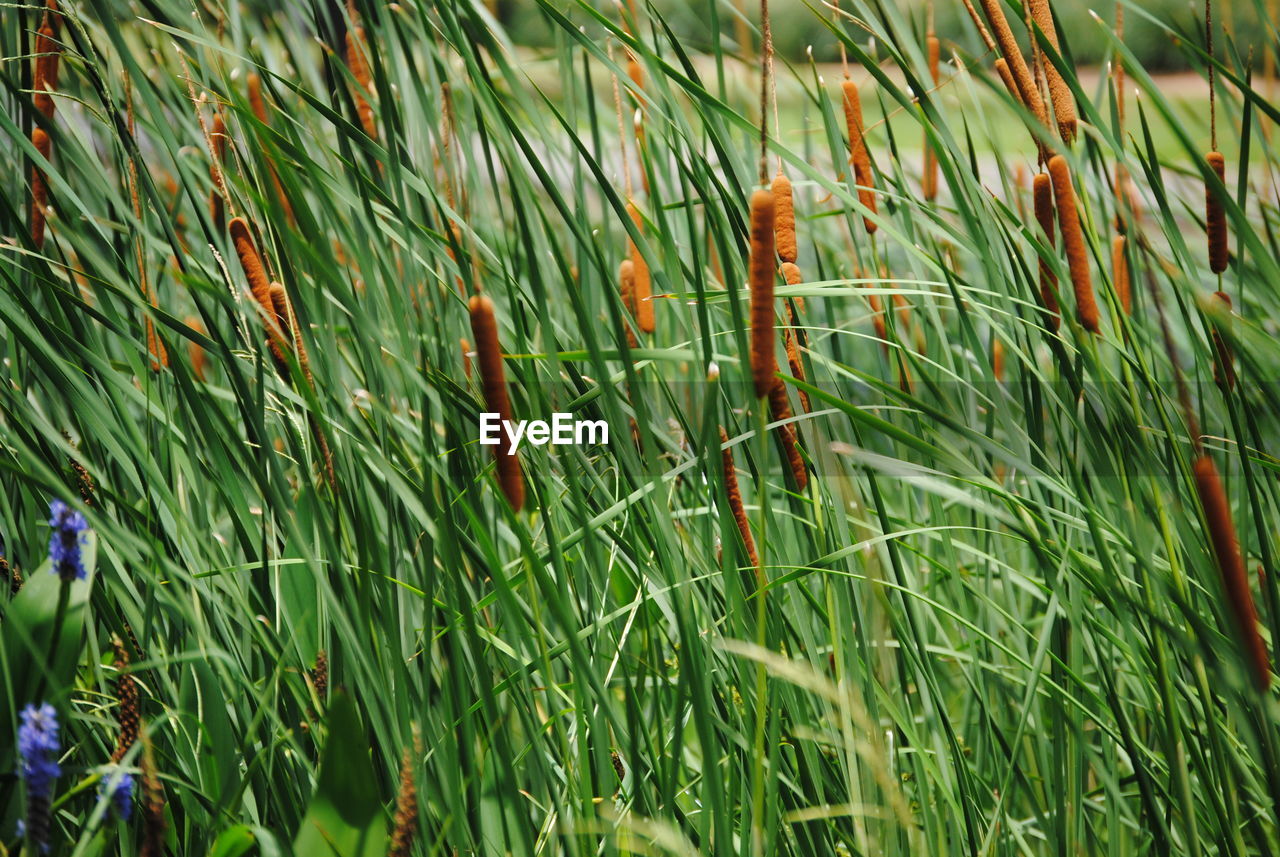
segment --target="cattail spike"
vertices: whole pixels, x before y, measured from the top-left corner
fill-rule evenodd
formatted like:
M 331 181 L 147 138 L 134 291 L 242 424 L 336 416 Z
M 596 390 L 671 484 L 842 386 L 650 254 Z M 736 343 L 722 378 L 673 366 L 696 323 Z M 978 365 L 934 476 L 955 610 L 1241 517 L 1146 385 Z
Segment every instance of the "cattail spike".
M 728 444 L 729 440 L 726 431 L 721 426 L 719 433 L 721 448 L 722 468 L 728 502 L 752 568 L 760 569 L 760 561 L 749 525 L 739 486 L 733 454 Z
M 1206 226 L 1211 270 L 1215 273 L 1221 273 L 1226 270 L 1229 260 L 1228 235 L 1223 203 L 1210 184 L 1206 183 Z M 1212 151 L 1206 155 L 1206 160 L 1220 182 L 1225 182 L 1225 158 L 1220 152 Z
M 1009 73 L 1006 85 L 1012 80 L 1017 96 L 1022 103 L 1042 125 L 1047 125 L 1046 109 L 1039 90 L 1023 56 L 998 0 L 980 0 L 989 21 Z M 1000 64 L 997 60 L 997 70 Z
M 788 178 L 779 170 L 772 182 L 771 189 L 775 198 L 775 237 L 778 257 L 785 263 L 796 263 L 798 250 L 792 186 Z
M 637 314 L 635 295 L 635 265 L 631 259 L 624 259 L 619 265 L 619 282 L 621 302 L 634 319 Z M 629 346 L 633 348 L 638 347 L 639 343 L 637 338 L 629 323 L 624 320 L 624 325 Z
M 993 375 L 998 384 L 1004 381 L 1004 347 L 1002 341 L 997 338 L 993 340 L 992 349 L 992 367 Z
M 111 757 L 112 763 L 120 763 L 138 738 L 140 719 L 139 692 L 136 679 L 129 670 L 130 659 L 127 650 L 118 636 L 113 636 L 112 643 L 115 654 L 114 665 L 117 675 L 113 685 L 117 703 L 116 719 L 119 725 L 118 740 Z
M 1195 461 L 1193 467 L 1197 491 L 1205 517 L 1213 550 L 1222 581 L 1227 601 L 1227 607 L 1235 627 L 1235 632 L 1245 651 L 1248 668 L 1258 689 L 1264 691 L 1270 687 L 1270 668 L 1268 655 L 1257 626 L 1257 615 L 1235 528 L 1226 495 L 1214 461 L 1207 455 L 1202 453 Z
M 842 84 L 843 103 L 849 137 L 850 155 L 860 203 L 874 215 L 878 210 L 873 185 L 874 181 L 871 162 L 864 135 L 864 122 L 857 85 L 851 80 L 845 79 Z M 869 234 L 874 233 L 878 227 L 870 215 L 864 215 L 864 225 Z
M 653 333 L 656 327 L 654 307 L 652 299 L 651 272 L 636 243 L 628 239 L 629 256 L 634 268 L 633 308 L 638 326 L 643 333 Z M 643 235 L 643 220 L 637 207 L 630 200 L 626 208 L 638 232 Z
M 38 31 L 35 46 L 37 55 L 33 77 L 34 89 L 33 102 L 37 110 L 48 119 L 52 119 L 56 108 L 51 94 L 56 92 L 61 46 L 56 39 L 56 32 L 50 15 L 46 14 L 46 21 Z
M 210 137 L 212 144 L 212 159 L 210 165 L 210 176 L 213 186 L 210 192 L 209 206 L 211 218 L 217 231 L 222 233 L 224 226 L 224 218 L 225 202 L 222 195 L 223 179 L 221 173 L 221 165 L 225 158 L 228 138 L 223 113 L 220 111 L 215 114 Z
M 1082 326 L 1088 331 L 1095 334 L 1099 332 L 1099 314 L 1094 295 L 1083 233 L 1076 205 L 1075 193 L 1066 159 L 1060 154 L 1050 159 L 1048 167 L 1053 186 L 1059 222 L 1076 300 L 1077 316 Z
M 373 109 L 367 97 L 374 89 L 372 76 L 367 60 L 367 44 L 362 26 L 360 26 L 353 4 L 348 5 L 351 20 L 351 24 L 346 33 L 346 59 L 349 70 L 358 85 L 353 93 L 360 122 L 369 139 L 377 140 L 377 128 Z
M 1052 181 L 1048 173 L 1038 173 L 1033 180 L 1033 205 L 1037 221 L 1050 248 L 1056 247 L 1056 221 L 1054 209 Z M 1056 295 L 1057 278 L 1050 265 L 1042 259 L 1039 265 L 1040 291 L 1043 305 L 1046 311 L 1049 329 L 1056 333 L 1060 325 L 1060 310 Z
M 939 167 L 937 154 L 930 142 L 926 133 L 924 145 L 924 165 L 922 179 L 922 193 L 926 201 L 932 201 L 936 198 L 938 190 L 938 175 Z M 930 78 L 934 87 L 938 86 L 940 78 L 940 43 L 937 37 L 931 34 L 926 37 L 926 48 Z
M 512 413 L 506 385 L 503 359 L 500 349 L 493 303 L 488 297 L 479 295 L 471 298 L 469 305 L 473 335 L 475 339 L 478 361 L 486 408 L 491 413 L 497 413 L 502 421 L 511 421 Z M 524 489 L 521 467 L 505 431 L 499 431 L 499 442 L 494 447 L 499 483 L 512 509 L 518 511 L 523 507 Z
M 206 372 L 207 360 L 204 348 L 192 339 L 188 345 L 188 353 L 193 375 L 201 382 L 206 381 Z M 191 329 L 203 334 L 205 331 L 203 325 L 199 319 L 193 316 L 189 316 L 184 319 L 184 323 Z
M 774 252 L 775 197 L 772 191 L 763 188 L 755 190 L 750 201 L 750 255 L 749 264 L 751 339 L 751 365 L 756 398 L 767 396 L 772 388 L 776 372 L 776 357 L 774 349 L 774 297 L 775 279 Z
M 30 231 L 32 242 L 37 249 L 42 249 L 45 237 L 46 213 L 48 202 L 48 188 L 46 174 L 38 164 L 32 168 L 31 191 Z M 44 129 L 38 127 L 32 130 L 31 142 L 42 157 L 51 160 L 52 144 L 50 138 Z
M 228 227 L 238 257 L 255 299 L 265 312 L 274 313 L 274 306 L 271 299 L 270 284 L 261 257 L 256 248 L 247 222 L 241 217 L 235 217 L 229 222 Z
M 387 853 L 388 857 L 409 857 L 418 833 L 419 823 L 416 786 L 413 775 L 413 753 L 407 747 L 403 752 L 400 770 L 400 777 L 390 846 Z
M 1125 314 L 1129 315 L 1132 311 L 1131 281 L 1127 254 L 1126 250 L 1127 240 L 1124 235 L 1115 235 L 1112 240 L 1112 265 L 1114 286 L 1118 299 Z
M 1051 103 L 1061 139 L 1068 145 L 1074 142 L 1077 132 L 1077 118 L 1074 97 L 1069 86 L 1055 66 L 1041 55 L 1042 66 L 1049 91 Z M 1042 31 L 1053 51 L 1061 56 L 1061 50 L 1054 22 L 1050 0 L 1029 0 L 1031 16 L 1036 27 Z

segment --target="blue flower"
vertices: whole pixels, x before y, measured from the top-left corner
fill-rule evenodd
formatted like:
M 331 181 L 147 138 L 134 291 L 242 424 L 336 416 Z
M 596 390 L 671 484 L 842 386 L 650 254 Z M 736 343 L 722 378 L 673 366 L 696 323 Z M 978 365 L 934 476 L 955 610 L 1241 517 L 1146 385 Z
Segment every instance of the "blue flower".
M 59 499 L 54 499 L 50 505 L 50 516 L 49 524 L 53 531 L 50 538 L 49 553 L 53 572 L 57 574 L 65 581 L 86 578 L 86 572 L 83 565 L 81 552 L 85 542 L 88 525 L 82 514 L 73 510 Z
M 99 785 L 99 798 L 109 795 L 114 810 L 121 820 L 128 821 L 131 816 L 133 805 L 134 776 L 128 773 L 114 771 L 103 778 Z
M 28 704 L 21 713 L 21 723 L 18 734 L 18 748 L 20 760 L 19 773 L 26 786 L 27 813 L 21 834 L 38 850 L 47 851 L 52 787 L 61 770 L 57 760 L 60 753 L 59 728 L 56 710 L 46 702 L 37 706 Z

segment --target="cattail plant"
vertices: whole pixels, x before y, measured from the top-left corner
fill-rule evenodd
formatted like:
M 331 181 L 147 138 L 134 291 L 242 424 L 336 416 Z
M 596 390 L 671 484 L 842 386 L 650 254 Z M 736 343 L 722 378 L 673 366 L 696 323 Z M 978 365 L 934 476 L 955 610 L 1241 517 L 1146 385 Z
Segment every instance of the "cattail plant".
M 719 430 L 723 476 L 725 483 L 727 500 L 752 568 L 760 569 L 760 561 L 749 525 L 739 486 L 734 459 L 727 434 L 722 426 Z
M 624 259 L 619 265 L 619 279 L 620 297 L 624 307 L 633 318 L 638 315 L 635 297 L 635 265 L 631 259 Z M 624 326 L 628 343 L 631 348 L 637 348 L 639 343 L 634 331 L 624 319 Z
M 1037 222 L 1048 246 L 1052 248 L 1056 247 L 1056 219 L 1054 209 L 1052 181 L 1048 173 L 1038 173 L 1033 180 L 1033 206 Z M 1057 332 L 1061 321 L 1059 304 L 1056 297 L 1057 277 L 1048 263 L 1042 258 L 1039 264 L 1039 279 L 1042 304 L 1045 309 L 1049 328 L 1053 332 Z
M 1127 240 L 1125 235 L 1114 235 L 1112 241 L 1112 266 L 1114 286 L 1118 299 L 1125 314 L 1131 314 L 1132 306 L 1131 281 L 1127 253 Z
M 1041 95 L 998 0 L 981 0 L 982 6 L 989 22 L 1020 101 L 1042 125 L 1047 125 L 1046 109 Z
M 57 82 L 61 51 L 61 46 L 57 39 L 59 23 L 59 17 L 56 13 L 56 6 L 51 3 L 47 6 L 35 43 L 36 60 L 34 64 L 33 85 L 33 102 L 37 110 L 47 119 L 52 119 L 55 111 L 55 103 L 51 95 L 57 91 Z
M 636 242 L 628 238 L 629 258 L 633 266 L 634 281 L 633 292 L 633 308 L 637 324 L 643 333 L 653 333 L 656 326 L 654 307 L 652 300 L 651 272 Z M 639 209 L 629 200 L 627 206 L 628 213 L 637 231 L 643 235 L 643 221 Z
M 326 649 L 319 649 L 316 654 L 314 665 L 310 671 L 311 682 L 317 699 L 322 706 L 326 703 L 329 683 L 329 661 Z
M 469 305 L 472 331 L 474 336 L 485 404 L 489 412 L 498 414 L 503 422 L 511 421 L 512 415 L 506 384 L 503 358 L 500 349 L 493 303 L 487 296 L 478 295 L 471 298 Z M 523 507 L 525 490 L 519 461 L 505 432 L 500 430 L 498 442 L 494 449 L 499 484 L 513 510 L 518 511 Z
M 791 373 L 798 380 L 806 380 L 798 342 L 799 336 L 796 314 L 789 300 L 786 304 L 788 319 L 788 326 L 784 332 L 784 344 Z M 787 285 L 799 285 L 802 281 L 802 275 L 798 267 L 793 263 L 787 262 L 782 264 L 781 271 Z M 810 412 L 810 402 L 806 392 L 801 389 L 798 393 L 803 409 L 806 413 Z M 803 308 L 802 298 L 795 298 L 796 305 Z
M 1005 360 L 1004 347 L 1002 341 L 998 338 L 994 338 L 992 345 L 992 369 L 993 375 L 998 384 L 1004 381 L 1004 364 Z
M 46 211 L 48 204 L 48 193 L 47 176 L 38 164 L 33 166 L 31 180 L 30 232 L 33 245 L 38 249 L 43 248 L 46 222 Z M 52 160 L 52 146 L 50 137 L 43 128 L 37 127 L 32 130 L 31 142 L 41 156 L 46 160 Z
M 796 264 L 789 262 L 784 262 L 779 269 L 784 278 L 784 282 L 789 286 L 800 285 L 803 281 L 803 277 L 799 268 Z M 804 297 L 796 296 L 794 299 L 798 309 L 803 312 L 805 305 Z
M 1074 142 L 1077 132 L 1077 119 L 1074 98 L 1070 88 L 1056 67 L 1041 55 L 1041 64 L 1048 87 L 1052 109 L 1061 139 L 1068 145 Z M 1029 0 L 1030 14 L 1035 26 L 1042 32 L 1053 51 L 1061 56 L 1061 52 L 1053 16 L 1050 0 Z M 1032 38 L 1036 38 L 1033 31 Z
M 1210 266 L 1212 272 L 1220 274 L 1226 270 L 1229 259 L 1227 226 L 1223 204 L 1213 184 L 1206 181 L 1206 228 Z M 1220 184 L 1225 182 L 1225 157 L 1218 149 L 1216 126 L 1215 59 L 1212 18 L 1212 0 L 1205 0 L 1205 25 L 1206 43 L 1209 60 L 1207 65 L 1208 77 L 1211 151 L 1206 154 L 1206 162 Z
M 774 314 L 775 270 L 774 263 L 775 195 L 768 188 L 759 188 L 753 192 L 750 202 L 750 248 L 749 271 L 751 335 L 751 365 L 755 394 L 758 399 L 767 396 L 771 391 L 776 373 Z
M 797 261 L 798 249 L 792 184 L 779 167 L 770 187 L 775 199 L 775 240 L 777 255 L 785 263 L 793 264 Z
M 1206 228 L 1210 265 L 1211 270 L 1215 273 L 1223 273 L 1228 266 L 1229 257 L 1227 224 L 1223 204 L 1212 183 L 1206 181 Z M 1211 151 L 1205 156 L 1208 165 L 1220 183 L 1225 182 L 1225 158 L 1220 152 Z
M 472 367 L 470 355 L 472 350 L 470 342 L 465 338 L 460 338 L 459 342 L 463 364 L 464 377 L 469 380 L 472 375 Z
M 1258 629 L 1258 619 L 1234 524 L 1227 499 L 1218 471 L 1212 459 L 1202 451 L 1195 461 L 1193 467 L 1197 492 L 1204 514 L 1214 554 L 1222 581 L 1229 611 L 1239 640 L 1243 647 L 1255 685 L 1262 692 L 1270 687 L 1270 666 L 1266 648 Z
M 855 182 L 858 186 L 859 202 L 872 213 L 863 215 L 864 225 L 868 233 L 874 233 L 878 227 L 871 215 L 878 212 L 873 184 L 873 176 L 870 156 L 865 142 L 863 115 L 857 85 L 850 79 L 846 79 L 842 82 L 843 104 L 849 138 L 850 156 L 853 167 Z
M 215 113 L 210 137 L 212 144 L 212 158 L 210 164 L 210 176 L 213 186 L 210 192 L 209 205 L 211 218 L 217 231 L 223 232 L 225 203 L 221 190 L 224 185 L 221 169 L 221 165 L 225 158 L 228 138 L 223 114 L 220 110 Z
M 1075 193 L 1066 159 L 1059 154 L 1049 160 L 1048 169 L 1052 182 L 1059 222 L 1076 300 L 1077 317 L 1083 327 L 1091 333 L 1099 333 L 1099 314 L 1094 295 L 1082 227 L 1076 207 Z
M 111 757 L 112 763 L 118 763 L 124 758 L 137 739 L 139 733 L 140 717 L 139 693 L 136 679 L 130 671 L 130 658 L 127 650 L 118 636 L 113 636 L 112 643 L 115 654 L 114 666 L 116 675 L 113 685 L 117 705 L 116 716 L 119 727 L 116 745 Z
M 348 0 L 348 12 L 350 23 L 345 36 L 346 60 L 349 69 L 357 84 L 353 94 L 360 122 L 367 136 L 375 141 L 378 135 L 373 109 L 367 97 L 374 89 L 372 75 L 367 61 L 368 49 L 364 31 L 355 8 L 354 0 Z
M 206 381 L 207 365 L 207 359 L 205 350 L 196 340 L 191 340 L 188 345 L 188 355 L 193 375 L 200 381 Z M 184 323 L 192 330 L 202 334 L 205 333 L 204 327 L 199 319 L 193 316 L 189 316 L 184 319 Z
M 273 285 L 268 278 L 260 255 L 257 250 L 247 223 L 241 216 L 231 219 L 228 228 L 238 257 L 249 284 L 253 296 L 258 305 L 268 331 L 268 344 L 279 371 L 286 379 L 289 373 L 286 353 L 288 346 L 278 322 L 278 314 L 272 292 Z
M 939 167 L 937 154 L 930 142 L 926 131 L 924 143 L 924 164 L 922 176 L 922 193 L 925 201 L 933 201 L 937 196 Z M 934 87 L 938 86 L 940 78 L 940 43 L 932 29 L 932 7 L 930 3 L 930 17 L 929 32 L 926 38 L 926 50 L 930 79 Z
M 1223 337 L 1219 327 L 1229 324 L 1232 302 L 1228 294 L 1222 291 L 1215 291 L 1212 297 L 1225 319 L 1221 325 L 1215 321 L 1210 334 L 1215 356 L 1214 376 L 1217 383 L 1229 390 L 1234 389 L 1236 378 L 1233 353 L 1230 345 Z

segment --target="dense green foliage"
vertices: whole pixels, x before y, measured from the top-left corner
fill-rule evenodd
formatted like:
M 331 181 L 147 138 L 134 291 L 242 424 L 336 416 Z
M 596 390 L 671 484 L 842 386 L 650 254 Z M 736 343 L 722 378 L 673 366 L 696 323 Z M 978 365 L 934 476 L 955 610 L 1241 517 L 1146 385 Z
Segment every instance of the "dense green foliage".
M 1058 56 L 1082 115 L 1075 146 L 1037 132 L 1074 172 L 1103 332 L 1091 336 L 1075 320 L 1067 265 L 1030 216 L 1036 149 L 968 19 L 938 13 L 944 60 L 938 87 L 927 85 L 923 9 L 847 0 L 837 21 L 823 5 L 775 4 L 781 130 L 769 114 L 769 173 L 781 165 L 795 185 L 802 284 L 776 290 L 800 315 L 805 382 L 779 357 L 811 479 L 797 492 L 747 365 L 747 199 L 758 182 L 760 62 L 736 60 L 730 1 L 639 8 L 634 22 L 614 4 L 538 2 L 543 49 L 519 49 L 479 2 L 357 2 L 371 71 L 369 137 L 348 52 L 349 13 L 334 4 L 63 2 L 62 66 L 52 119 L 34 109 L 31 73 L 40 8 L 10 5 L 0 19 L 0 236 L 0 526 L 7 562 L 27 579 L 17 596 L 0 593 L 0 735 L 16 736 L 23 707 L 48 700 L 63 724 L 51 836 L 53 855 L 147 854 L 159 828 L 172 855 L 387 854 L 403 758 L 421 825 L 412 853 L 450 855 L 1268 854 L 1280 850 L 1280 708 L 1250 681 L 1191 476 L 1195 446 L 1154 301 L 1158 294 L 1205 446 L 1222 473 L 1267 643 L 1280 639 L 1277 208 L 1274 89 L 1220 36 L 1217 130 L 1229 181 L 1208 186 L 1226 205 L 1233 259 L 1224 276 L 1210 274 L 1203 232 L 1209 134 L 1206 99 L 1170 100 L 1104 22 L 1084 16 L 1062 30 L 1068 55 L 1130 60 L 1126 126 L 1106 80 L 1084 86 Z M 494 300 L 516 416 L 571 412 L 612 426 L 609 445 L 522 448 L 527 508 L 514 513 L 495 486 L 492 452 L 475 441 L 482 396 L 462 339 L 472 339 L 466 297 L 478 287 Z M 216 105 L 226 118 L 226 208 L 250 221 L 270 273 L 289 290 L 309 360 L 276 365 L 234 246 L 212 213 L 209 132 Z M 795 31 L 843 43 L 866 107 L 879 201 L 873 236 L 850 178 L 837 67 L 809 65 Z M 85 513 L 89 578 L 62 586 L 46 562 L 52 497 Z M 653 272 L 657 330 L 631 346 L 617 274 L 631 238 Z M 1142 205 L 1128 227 L 1134 313 L 1121 311 L 1111 257 L 1115 165 L 1126 165 Z M 0 744 L 0 843 L 16 854 L 26 801 L 11 741 Z M 753 570 L 733 518 L 716 430 L 726 427 L 761 567 Z M 116 764 L 123 675 L 136 677 L 142 736 Z M 98 781 L 125 770 L 140 779 L 132 819 L 113 814 Z M 29 237 L 33 169 L 47 173 L 51 213 L 43 247 Z M 1040 309 L 1039 261 L 1059 275 L 1062 327 L 1053 333 Z M 1153 16 L 1148 25 L 1202 76 L 1208 55 Z M 1215 385 L 1214 329 L 1235 353 L 1236 387 Z M 931 202 L 919 191 L 924 144 L 938 152 L 941 193 Z M 261 77 L 267 121 L 255 117 L 246 81 Z M 168 356 L 163 368 L 148 349 L 148 321 Z M 52 138 L 50 161 L 30 141 L 36 127 Z M 1220 287 L 1235 303 L 1231 317 L 1208 299 Z M 644 72 L 642 89 L 627 76 L 628 50 Z M 1249 30 L 1276 51 L 1273 25 Z

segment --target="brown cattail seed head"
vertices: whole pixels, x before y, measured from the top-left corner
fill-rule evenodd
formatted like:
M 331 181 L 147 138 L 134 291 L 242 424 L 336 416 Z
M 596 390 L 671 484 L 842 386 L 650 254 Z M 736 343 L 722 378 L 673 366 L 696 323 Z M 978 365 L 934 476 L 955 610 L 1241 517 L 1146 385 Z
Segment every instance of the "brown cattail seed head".
M 50 17 L 46 15 L 46 23 L 39 29 L 35 45 L 37 55 L 33 76 L 34 88 L 33 101 L 37 110 L 50 120 L 55 112 L 55 105 L 50 93 L 56 92 L 61 46 L 56 40 L 56 33 Z
M 798 251 L 792 185 L 787 177 L 780 170 L 772 181 L 771 189 L 775 198 L 775 229 L 776 247 L 778 256 L 784 263 L 796 263 Z
M 472 349 L 470 342 L 465 338 L 461 338 L 459 341 L 463 363 L 464 377 L 470 379 L 472 375 L 472 365 L 470 356 Z
M 1051 248 L 1056 247 L 1055 232 L 1056 222 L 1053 201 L 1052 181 L 1047 173 L 1038 173 L 1033 180 L 1033 205 L 1037 221 L 1045 237 L 1047 245 Z M 1057 284 L 1057 278 L 1049 264 L 1041 258 L 1039 269 L 1042 304 L 1047 312 L 1050 331 L 1056 332 L 1060 325 L 1060 311 L 1055 292 Z
M 1125 315 L 1131 314 L 1132 306 L 1131 280 L 1126 249 L 1127 241 L 1126 237 L 1122 235 L 1115 235 L 1112 240 L 1112 265 L 1114 285 L 1117 296 Z
M 223 228 L 225 203 L 222 194 L 221 164 L 225 158 L 228 139 L 223 115 L 219 111 L 214 118 L 210 137 L 212 144 L 212 161 L 210 165 L 210 175 L 213 185 L 210 194 L 210 215 L 216 229 L 221 232 Z
M 803 277 L 801 271 L 795 263 L 785 262 L 779 267 L 785 282 L 788 286 L 800 285 L 803 281 Z M 795 302 L 800 311 L 804 311 L 805 303 L 803 297 L 795 297 Z
M 1222 201 L 1211 185 L 1206 184 L 1206 229 L 1208 241 L 1210 268 L 1215 273 L 1221 273 L 1227 269 L 1229 258 L 1227 225 Z M 1208 164 L 1220 182 L 1225 182 L 1225 158 L 1220 152 L 1212 151 L 1205 156 Z
M 1068 164 L 1064 156 L 1058 155 L 1050 159 L 1048 166 L 1053 186 L 1058 216 L 1077 305 L 1077 317 L 1084 328 L 1091 333 L 1099 333 L 1099 314 L 1093 291 L 1086 249 Z
M 1235 627 L 1235 632 L 1245 651 L 1250 672 L 1258 689 L 1265 690 L 1270 686 L 1269 660 L 1266 649 L 1257 627 L 1257 615 L 1236 532 L 1227 499 L 1216 466 L 1208 455 L 1201 455 L 1195 462 L 1193 467 L 1197 491 L 1204 512 L 1215 557 L 1223 583 L 1228 609 Z
M 206 372 L 207 360 L 204 348 L 192 339 L 188 346 L 189 358 L 193 375 L 201 382 L 206 381 Z M 187 316 L 184 321 L 189 328 L 200 333 L 205 333 L 204 328 L 200 320 L 192 316 Z
M 639 329 L 645 333 L 652 333 L 655 329 L 655 314 L 652 299 L 650 270 L 635 242 L 629 240 L 629 256 L 634 268 L 633 309 Z M 643 234 L 643 221 L 638 208 L 632 202 L 628 202 L 627 209 L 637 231 Z
M 46 210 L 48 203 L 48 194 L 47 177 L 39 165 L 33 167 L 31 182 L 32 194 L 30 218 L 30 231 L 32 242 L 38 250 L 43 246 L 45 234 Z M 42 128 L 38 127 L 32 130 L 31 141 L 37 151 L 48 161 L 51 157 L 51 139 Z
M 748 519 L 742 499 L 732 452 L 728 445 L 728 436 L 724 429 L 720 428 L 719 435 L 721 447 L 723 476 L 726 487 L 726 494 L 730 509 L 745 547 L 747 555 L 752 567 L 758 569 L 760 562 L 749 525 Z
M 756 398 L 769 395 L 776 373 L 776 357 L 774 349 L 774 287 L 775 281 L 774 242 L 775 200 L 773 192 L 762 188 L 754 191 L 750 201 L 750 248 L 749 271 L 751 335 L 751 365 Z
M 1045 109 L 1039 90 L 1027 65 L 998 0 L 980 0 L 988 19 L 1015 88 L 1018 98 L 1041 124 L 1047 124 Z
M 635 266 L 631 259 L 624 259 L 619 265 L 619 276 L 620 298 L 628 313 L 635 317 L 637 310 L 635 298 Z M 624 319 L 624 325 L 629 346 L 635 348 L 639 344 L 634 332 Z
M 997 382 L 1002 382 L 1004 378 L 1004 347 L 1002 342 L 999 338 L 993 340 L 992 351 L 992 368 L 994 377 Z
M 1068 145 L 1074 142 L 1077 132 L 1077 121 L 1074 97 L 1069 86 L 1054 65 L 1041 54 L 1044 74 L 1048 86 L 1052 108 L 1061 139 Z M 1029 0 L 1031 14 L 1034 24 L 1042 31 L 1053 50 L 1061 56 L 1061 51 L 1051 9 L 1050 0 Z
M 268 124 L 268 116 L 261 90 L 261 78 L 256 72 L 249 72 L 247 76 L 247 84 L 249 100 L 253 114 L 262 124 Z
M 937 154 L 928 140 L 926 135 L 924 149 L 925 153 L 922 180 L 922 192 L 925 199 L 930 202 L 936 198 L 938 189 L 938 165 Z M 939 82 L 940 50 L 940 43 L 937 37 L 929 34 L 926 39 L 926 49 L 931 82 L 936 87 Z
M 490 413 L 497 413 L 502 421 L 511 421 L 511 409 L 506 386 L 504 366 L 499 344 L 493 302 L 483 295 L 471 298 L 469 308 L 486 408 Z M 494 447 L 499 483 L 511 507 L 518 512 L 522 508 L 524 500 L 524 487 L 520 465 L 505 431 L 499 431 L 499 443 Z
M 1236 381 L 1233 352 L 1229 344 L 1223 337 L 1219 329 L 1220 324 L 1214 322 L 1211 331 L 1211 340 L 1214 347 L 1216 361 L 1214 369 L 1215 381 L 1229 389 L 1233 389 Z M 1227 317 L 1227 321 L 1221 324 L 1228 324 L 1232 305 L 1231 298 L 1225 292 L 1215 291 L 1213 297 L 1221 305 L 1224 313 Z
M 368 101 L 367 94 L 373 92 L 373 79 L 366 58 L 367 44 L 365 40 L 363 28 L 356 23 L 348 29 L 346 36 L 346 59 L 349 70 L 358 85 L 353 94 L 361 124 L 367 135 L 372 139 L 377 139 L 377 129 L 372 107 Z
M 265 312 L 270 315 L 275 312 L 270 293 L 270 282 L 267 276 L 260 256 L 256 248 L 247 222 L 241 216 L 231 219 L 228 228 L 237 254 L 255 299 Z
M 873 214 L 877 211 L 876 199 L 873 187 L 873 177 L 870 156 L 865 142 L 863 118 L 857 85 L 849 79 L 842 82 L 843 103 L 850 143 L 850 156 L 853 166 L 855 182 L 858 186 L 859 202 Z M 864 224 L 868 233 L 874 233 L 878 227 L 870 216 L 864 216 Z

